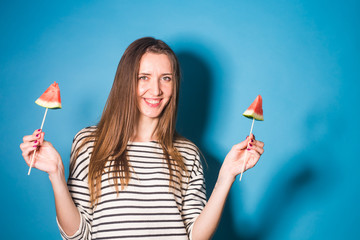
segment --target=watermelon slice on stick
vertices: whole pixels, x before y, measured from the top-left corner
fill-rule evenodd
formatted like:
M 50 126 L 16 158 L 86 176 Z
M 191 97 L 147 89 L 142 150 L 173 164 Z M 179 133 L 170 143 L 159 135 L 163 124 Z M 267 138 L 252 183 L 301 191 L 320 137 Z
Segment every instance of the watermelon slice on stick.
M 44 124 L 48 109 L 57 109 L 61 108 L 61 103 L 60 90 L 58 84 L 59 83 L 54 82 L 35 102 L 38 105 L 46 108 L 41 125 L 40 129 L 42 130 Z M 32 157 L 28 173 L 28 175 L 30 175 L 34 159 L 36 153 L 36 149 L 35 149 Z
M 256 99 L 254 101 L 249 107 L 243 114 L 244 116 L 248 118 L 252 118 L 252 123 L 249 136 L 252 134 L 254 123 L 255 120 L 262 121 L 264 120 L 263 115 L 262 103 L 262 99 L 261 95 L 258 95 Z M 241 174 L 239 179 L 241 182 L 242 177 L 245 167 L 246 162 L 244 161 Z M 245 153 L 245 158 L 246 160 L 247 151 Z

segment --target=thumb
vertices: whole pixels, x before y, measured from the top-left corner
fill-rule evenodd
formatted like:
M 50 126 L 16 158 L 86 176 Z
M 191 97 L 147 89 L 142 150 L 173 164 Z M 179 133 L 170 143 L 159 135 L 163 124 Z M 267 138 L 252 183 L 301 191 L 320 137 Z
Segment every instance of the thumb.
M 44 139 L 45 133 L 43 132 L 40 133 L 39 145 L 42 145 L 44 141 Z
M 242 150 L 246 148 L 247 148 L 248 143 L 250 140 L 250 139 L 248 136 L 245 140 L 235 145 L 234 144 L 234 148 L 238 150 Z

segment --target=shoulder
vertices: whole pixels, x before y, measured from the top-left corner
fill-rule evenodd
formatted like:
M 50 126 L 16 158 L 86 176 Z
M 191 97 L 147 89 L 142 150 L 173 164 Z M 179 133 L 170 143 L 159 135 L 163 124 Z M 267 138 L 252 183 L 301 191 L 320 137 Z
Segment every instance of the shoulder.
M 97 129 L 97 127 L 95 126 L 90 126 L 82 129 L 74 136 L 73 143 L 77 143 L 80 142 L 85 139 L 90 137 L 94 134 Z
M 82 150 L 83 150 L 84 146 L 86 149 L 86 145 L 90 145 L 89 144 L 93 146 L 94 140 L 93 136 L 97 128 L 96 126 L 90 126 L 85 128 L 84 128 L 77 133 L 74 137 L 71 152 L 71 157 L 73 158 L 74 153 L 79 151 Z M 81 148 L 83 149 L 78 149 Z
M 189 140 L 185 138 L 180 138 L 182 139 L 177 139 L 174 141 L 174 145 L 178 151 L 182 154 L 182 153 L 187 154 L 196 155 L 200 155 L 199 153 L 200 151 L 198 147 L 192 142 Z
M 90 157 L 93 150 L 94 145 L 94 141 L 93 136 L 97 128 L 96 126 L 91 126 L 82 129 L 74 137 L 71 151 L 70 170 L 70 177 L 78 179 L 85 180 L 88 170 L 88 166 L 90 161 Z
M 183 138 L 174 141 L 174 145 L 183 158 L 183 160 L 188 169 L 192 176 L 193 175 L 198 175 L 198 173 L 202 173 L 202 166 L 201 157 L 202 155 L 200 150 L 194 143 L 187 139 Z

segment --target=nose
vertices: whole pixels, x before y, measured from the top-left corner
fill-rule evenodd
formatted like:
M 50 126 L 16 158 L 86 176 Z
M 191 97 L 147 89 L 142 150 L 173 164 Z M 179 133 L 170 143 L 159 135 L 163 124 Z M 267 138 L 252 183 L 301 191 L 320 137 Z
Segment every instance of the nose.
M 155 96 L 158 96 L 162 94 L 160 83 L 160 81 L 159 80 L 154 78 L 155 79 L 152 79 L 150 86 L 151 94 Z

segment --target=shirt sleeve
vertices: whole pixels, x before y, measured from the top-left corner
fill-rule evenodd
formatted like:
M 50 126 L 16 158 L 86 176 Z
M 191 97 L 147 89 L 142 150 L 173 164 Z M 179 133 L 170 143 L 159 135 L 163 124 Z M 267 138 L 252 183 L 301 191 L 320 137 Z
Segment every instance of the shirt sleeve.
M 61 237 L 65 240 L 91 240 L 91 224 L 93 211 L 90 202 L 90 193 L 87 181 L 88 165 L 90 156 L 89 153 L 89 147 L 87 143 L 79 153 L 77 159 L 74 159 L 74 155 L 76 148 L 79 144 L 79 139 L 84 136 L 79 132 L 75 137 L 72 145 L 71 154 L 71 161 L 75 161 L 75 165 L 69 177 L 68 182 L 68 188 L 71 196 L 80 214 L 80 224 L 79 228 L 76 233 L 71 236 L 67 235 L 63 230 L 58 221 L 57 222 L 60 231 Z
M 206 189 L 203 171 L 202 165 L 199 157 L 197 154 L 193 168 L 190 174 L 190 178 L 183 202 L 182 215 L 188 235 L 190 240 L 192 239 L 192 232 L 193 226 L 195 221 L 202 211 L 206 203 Z

